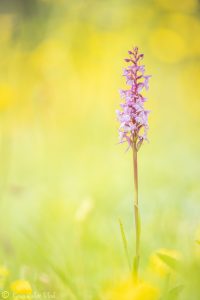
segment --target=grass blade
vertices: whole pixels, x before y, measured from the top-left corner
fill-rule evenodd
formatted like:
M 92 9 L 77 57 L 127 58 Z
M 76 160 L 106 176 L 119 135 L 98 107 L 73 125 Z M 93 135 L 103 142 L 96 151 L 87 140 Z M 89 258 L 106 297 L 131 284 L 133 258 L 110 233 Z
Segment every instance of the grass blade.
M 122 238 L 124 248 L 126 256 L 130 271 L 131 271 L 131 265 L 130 258 L 129 254 L 127 241 L 125 233 L 123 224 L 119 218 L 119 220 L 120 230 Z

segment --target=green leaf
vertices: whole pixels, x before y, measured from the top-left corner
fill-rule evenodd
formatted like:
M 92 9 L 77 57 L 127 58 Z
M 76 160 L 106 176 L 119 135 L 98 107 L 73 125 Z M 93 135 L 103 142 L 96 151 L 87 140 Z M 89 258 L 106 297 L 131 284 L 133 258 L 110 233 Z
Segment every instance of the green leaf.
M 67 274 L 62 269 L 55 265 L 53 264 L 55 263 L 49 262 L 49 264 L 51 267 L 51 268 L 62 282 L 68 287 L 77 300 L 81 300 L 82 299 L 80 295 L 79 294 L 78 289 L 77 287 Z M 66 268 L 67 270 L 67 265 Z
M 170 256 L 162 253 L 157 253 L 157 256 L 167 265 L 174 270 L 176 270 L 176 272 L 179 266 L 179 261 L 173 257 Z
M 179 285 L 173 288 L 169 291 L 169 298 L 170 300 L 174 300 L 178 298 L 184 287 L 183 285 Z
M 128 249 L 128 245 L 125 233 L 123 224 L 119 218 L 119 220 L 120 230 L 122 238 L 124 248 L 127 260 L 129 267 L 130 271 L 131 269 L 131 265 L 129 253 Z
M 174 287 L 168 291 L 167 292 L 166 294 L 162 296 L 160 300 L 178 300 L 181 292 L 182 292 L 182 291 L 184 287 L 183 285 L 178 285 Z
M 133 261 L 133 278 L 137 280 L 138 274 L 139 259 L 139 257 L 138 256 L 134 256 Z

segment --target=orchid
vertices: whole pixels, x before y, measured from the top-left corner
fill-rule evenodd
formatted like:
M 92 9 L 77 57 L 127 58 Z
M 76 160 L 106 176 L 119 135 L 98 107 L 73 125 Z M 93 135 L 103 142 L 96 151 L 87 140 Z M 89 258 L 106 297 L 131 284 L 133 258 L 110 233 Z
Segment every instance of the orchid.
M 134 200 L 133 204 L 134 208 L 135 228 L 135 254 L 133 266 L 133 274 L 136 281 L 138 280 L 138 275 L 140 256 L 140 220 L 139 213 L 138 190 L 138 164 L 137 153 L 141 146 L 144 140 L 147 140 L 147 132 L 149 127 L 148 122 L 148 116 L 150 111 L 144 108 L 144 104 L 147 99 L 143 95 L 142 93 L 144 89 L 148 90 L 149 86 L 149 81 L 150 75 L 145 75 L 145 66 L 141 64 L 144 55 L 139 53 L 138 49 L 136 46 L 132 51 L 128 51 L 129 55 L 129 58 L 125 58 L 125 61 L 131 65 L 124 69 L 123 75 L 126 79 L 126 83 L 129 87 L 128 89 L 120 91 L 121 98 L 124 100 L 121 104 L 121 110 L 117 110 L 118 121 L 120 122 L 119 133 L 120 143 L 127 142 L 130 148 L 131 146 L 133 153 L 134 186 Z M 120 224 L 121 231 L 124 244 L 125 250 L 127 254 L 128 260 L 130 262 L 127 249 L 126 240 L 122 224 Z
M 126 68 L 125 67 L 123 74 L 126 78 L 126 84 L 131 88 L 124 90 L 120 91 L 121 98 L 125 101 L 120 105 L 122 110 L 117 110 L 117 116 L 120 123 L 119 132 L 120 143 L 127 142 L 129 146 L 133 147 L 134 143 L 138 151 L 144 140 L 147 140 L 148 122 L 148 116 L 151 111 L 144 109 L 144 104 L 147 99 L 141 94 L 144 89 L 148 90 L 149 86 L 149 79 L 152 75 L 145 75 L 145 66 L 140 64 L 144 56 L 143 54 L 139 54 L 138 48 L 136 46 L 132 51 L 128 51 L 130 57 L 125 59 L 126 62 L 131 64 Z

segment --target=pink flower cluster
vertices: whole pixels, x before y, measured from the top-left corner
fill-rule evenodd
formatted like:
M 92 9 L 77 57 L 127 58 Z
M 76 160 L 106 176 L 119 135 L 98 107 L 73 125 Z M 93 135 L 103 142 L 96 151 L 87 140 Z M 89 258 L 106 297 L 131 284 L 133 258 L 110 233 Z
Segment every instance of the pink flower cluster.
M 129 146 L 133 147 L 134 144 L 138 151 L 141 145 L 144 140 L 147 140 L 148 120 L 149 110 L 145 110 L 144 105 L 146 99 L 141 93 L 143 89 L 148 90 L 149 87 L 148 82 L 151 75 L 145 75 L 145 66 L 140 64 L 144 54 L 139 54 L 137 46 L 132 51 L 128 51 L 130 57 L 125 59 L 126 63 L 127 62 L 131 64 L 126 68 L 124 70 L 123 76 L 127 77 L 126 78 L 126 82 L 130 87 L 129 89 L 120 91 L 121 97 L 125 101 L 120 105 L 122 109 L 121 111 L 117 110 L 117 116 L 120 123 L 119 131 L 120 143 L 127 142 Z

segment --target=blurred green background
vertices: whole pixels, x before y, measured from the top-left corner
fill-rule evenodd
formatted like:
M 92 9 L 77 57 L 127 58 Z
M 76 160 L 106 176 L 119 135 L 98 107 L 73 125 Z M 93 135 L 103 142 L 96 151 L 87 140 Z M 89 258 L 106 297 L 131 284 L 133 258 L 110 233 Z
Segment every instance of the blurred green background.
M 200 189 L 199 185 L 200 171 L 199 161 L 200 145 L 199 135 L 200 121 L 200 3 L 196 0 L 128 0 L 86 1 L 48 0 L 1 0 L 0 5 L 0 197 L 0 264 L 8 269 L 9 273 L 6 284 L 16 279 L 23 278 L 29 281 L 34 290 L 56 292 L 56 299 L 104 299 L 101 295 L 107 285 L 128 273 L 118 222 L 118 218 L 122 218 L 129 242 L 130 251 L 134 251 L 133 215 L 132 205 L 133 193 L 133 177 L 131 152 L 125 152 L 126 147 L 119 145 L 115 112 L 119 107 L 120 99 L 118 91 L 124 86 L 124 79 L 121 75 L 127 51 L 137 45 L 145 55 L 144 60 L 148 74 L 152 74 L 146 107 L 151 110 L 149 137 L 150 143 L 143 146 L 139 153 L 139 190 L 142 224 L 142 249 L 141 272 L 145 270 L 150 254 L 160 248 L 176 249 L 188 258 L 191 282 L 197 285 L 189 291 L 192 300 L 199 299 L 198 285 L 195 280 L 199 275 L 200 248 L 194 241 L 200 238 Z M 189 299 L 187 294 L 180 299 Z

